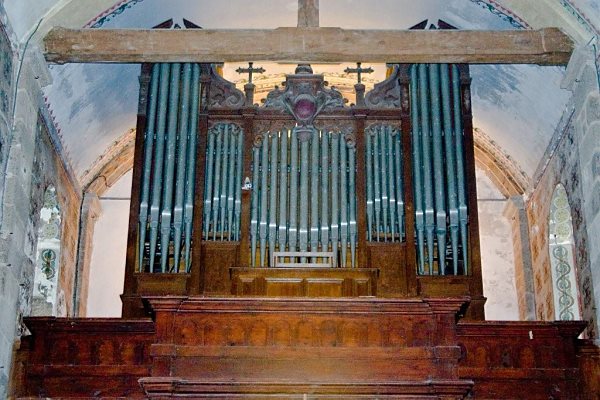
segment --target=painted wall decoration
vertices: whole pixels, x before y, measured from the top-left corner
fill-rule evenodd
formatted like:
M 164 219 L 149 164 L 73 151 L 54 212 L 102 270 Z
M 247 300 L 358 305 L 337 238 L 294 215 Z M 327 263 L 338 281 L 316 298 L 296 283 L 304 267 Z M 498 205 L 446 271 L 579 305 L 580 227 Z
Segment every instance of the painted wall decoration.
M 581 319 L 576 279 L 576 269 L 574 261 L 574 244 L 571 211 L 566 191 L 563 185 L 558 184 L 552 197 L 549 221 L 549 247 L 553 289 L 555 320 L 577 320 Z
M 55 186 L 49 186 L 44 193 L 44 201 L 43 206 L 40 212 L 40 225 L 38 233 L 37 256 L 34 279 L 32 315 L 57 315 L 57 293 L 59 268 L 61 237 L 61 212 Z

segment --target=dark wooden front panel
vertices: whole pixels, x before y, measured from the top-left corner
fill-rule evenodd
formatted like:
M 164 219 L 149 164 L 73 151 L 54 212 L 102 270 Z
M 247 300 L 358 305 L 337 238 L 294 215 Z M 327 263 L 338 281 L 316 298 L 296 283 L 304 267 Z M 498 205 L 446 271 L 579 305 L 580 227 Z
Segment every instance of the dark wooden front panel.
M 459 366 L 459 376 L 464 379 L 472 379 L 475 383 L 473 393 L 475 398 L 496 399 L 565 399 L 574 400 L 582 398 L 583 393 L 576 357 L 576 337 L 585 325 L 580 322 L 566 323 L 516 322 L 488 322 L 458 324 L 457 337 L 459 344 L 463 349 L 464 354 Z
M 377 284 L 378 284 L 378 295 L 384 297 L 404 297 L 409 295 L 408 288 L 408 269 L 414 268 L 414 264 L 406 261 L 406 244 L 372 243 L 367 244 L 367 251 L 368 267 L 378 269 L 379 273 Z
M 231 289 L 231 282 L 229 269 L 239 264 L 239 250 L 240 246 L 238 242 L 204 242 L 202 246 L 200 267 L 201 273 L 201 280 L 203 283 L 203 293 L 210 294 L 227 295 Z
M 166 399 L 185 395 L 194 398 L 418 399 L 463 399 L 472 388 L 469 399 L 540 399 L 589 400 L 598 398 L 599 349 L 591 343 L 575 339 L 585 324 L 578 322 L 509 322 L 455 323 L 455 315 L 461 305 L 461 301 L 436 299 L 427 300 L 345 299 L 186 298 L 168 296 L 148 299 L 155 311 L 156 320 L 28 318 L 26 322 L 33 335 L 24 338 L 16 357 L 18 396 L 68 398 L 124 397 L 141 399 L 140 381 L 147 397 Z
M 89 319 L 28 318 L 25 322 L 32 335 L 24 338 L 18 359 L 22 360 L 20 386 L 17 391 L 19 396 L 52 397 L 112 397 L 143 398 L 143 392 L 139 389 L 138 379 L 149 375 L 151 370 L 150 345 L 155 340 L 154 323 L 148 320 Z

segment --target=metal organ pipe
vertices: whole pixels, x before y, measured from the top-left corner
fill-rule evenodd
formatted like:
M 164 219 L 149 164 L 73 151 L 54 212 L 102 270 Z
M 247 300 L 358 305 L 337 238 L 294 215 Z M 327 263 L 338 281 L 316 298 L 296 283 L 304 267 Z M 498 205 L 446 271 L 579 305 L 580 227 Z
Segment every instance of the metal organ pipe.
M 452 101 L 450 97 L 451 84 L 449 74 L 449 68 L 448 64 L 440 64 L 441 74 L 442 105 L 443 115 L 444 146 L 446 159 L 446 184 L 448 208 L 450 237 L 452 249 L 453 275 L 458 274 L 458 236 L 459 224 L 457 198 L 456 175 L 456 170 L 454 141 L 454 130 L 452 124 Z
M 419 64 L 411 67 L 411 115 L 413 146 L 415 215 L 418 256 L 418 273 L 425 274 L 468 273 L 467 264 L 467 209 L 465 185 L 464 144 L 461 104 L 459 71 L 457 66 L 445 64 Z M 452 269 L 446 270 L 446 260 L 450 261 L 451 257 Z M 459 264 L 461 251 L 463 268 L 460 272 Z
M 148 124 L 144 138 L 144 155 L 140 203 L 138 231 L 139 231 L 138 254 L 138 267 L 142 269 L 148 225 L 149 199 L 150 191 L 150 181 L 152 166 L 153 149 L 155 138 L 156 113 L 158 100 L 158 89 L 160 77 L 160 64 L 153 64 L 150 88 L 150 96 L 148 106 L 147 118 Z
M 269 138 L 268 134 L 265 134 L 262 144 L 261 163 L 260 191 L 259 234 L 260 256 L 260 266 L 266 266 L 266 253 L 267 233 L 268 235 L 267 227 L 268 207 L 267 209 L 268 201 L 268 189 L 267 185 L 268 179 L 268 150 Z
M 331 176 L 330 180 L 331 184 L 331 233 L 332 251 L 334 254 L 334 265 L 338 267 L 338 259 L 337 255 L 339 246 L 339 219 L 338 206 L 340 202 L 339 197 L 339 148 L 340 134 L 334 132 L 331 136 L 331 148 L 332 152 L 331 163 Z
M 310 211 L 310 250 L 317 253 L 319 242 L 319 166 L 320 156 L 319 152 L 320 148 L 320 131 L 314 128 L 311 140 L 311 156 L 310 167 L 311 171 L 310 178 L 311 193 L 310 200 L 311 204 Z
M 285 251 L 287 242 L 287 200 L 288 164 L 287 160 L 288 156 L 288 139 L 289 131 L 284 129 L 281 133 L 280 179 L 279 186 L 279 230 L 278 235 L 279 251 Z
M 150 210 L 150 233 L 149 266 L 150 272 L 154 272 L 154 263 L 156 252 L 156 247 L 158 238 L 159 218 L 161 211 L 161 193 L 163 170 L 165 135 L 167 108 L 167 102 L 169 95 L 169 89 L 170 69 L 169 64 L 161 64 L 161 75 L 159 93 L 159 109 L 157 123 L 156 144 L 153 165 L 154 169 L 153 173 L 152 188 L 152 202 Z
M 290 201 L 289 210 L 289 227 L 288 238 L 289 236 L 288 244 L 290 251 L 297 248 L 298 232 L 297 220 L 298 210 L 297 208 L 298 204 L 298 192 L 299 188 L 298 181 L 299 166 L 298 161 L 298 137 L 296 129 L 293 129 L 291 135 L 290 158 L 290 193 L 289 197 Z
M 425 202 L 424 206 L 425 216 L 425 229 L 426 235 L 429 272 L 433 274 L 434 252 L 434 234 L 435 230 L 433 186 L 433 181 L 431 153 L 430 107 L 429 101 L 428 69 L 428 65 L 419 64 L 419 91 L 421 110 L 421 135 L 423 163 L 424 193 Z
M 468 271 L 467 236 L 468 211 L 466 199 L 465 184 L 464 157 L 464 135 L 462 122 L 460 82 L 460 77 L 458 67 L 454 64 L 452 67 L 452 80 L 454 120 L 455 132 L 456 164 L 458 180 L 457 184 L 458 194 L 459 216 L 463 261 L 463 273 L 467 275 Z
M 404 207 L 402 181 L 402 156 L 401 135 L 397 128 L 388 124 L 377 124 L 369 127 L 366 132 L 367 210 L 367 224 L 369 232 L 367 237 L 368 241 L 403 241 L 403 223 Z M 376 229 L 374 237 L 371 229 Z M 351 152 L 356 152 L 353 147 Z
M 438 64 L 431 64 L 429 78 L 431 105 L 431 118 L 433 137 L 433 159 L 435 210 L 435 218 L 434 222 L 437 241 L 438 254 L 438 274 L 445 275 L 446 229 L 445 181 L 443 159 L 443 146 L 441 120 L 440 81 L 440 69 Z
M 329 251 L 329 220 L 328 216 L 329 210 L 328 204 L 329 194 L 329 134 L 325 131 L 321 131 L 321 207 L 321 251 Z
M 251 216 L 251 266 L 256 266 L 256 255 L 258 235 L 258 218 L 259 196 L 259 189 L 258 185 L 260 173 L 260 144 L 255 143 L 253 149 L 252 179 L 253 185 L 252 193 Z
M 277 183 L 278 173 L 277 169 L 278 161 L 278 132 L 276 131 L 272 133 L 271 140 L 271 146 L 270 163 L 269 167 L 270 171 L 269 202 L 269 228 L 268 232 L 269 252 L 269 260 L 273 260 L 273 254 L 275 247 L 277 236 Z
M 192 80 L 191 95 L 190 116 L 187 163 L 185 197 L 184 220 L 185 228 L 184 249 L 185 261 L 185 270 L 188 274 L 191 269 L 191 259 L 190 255 L 191 249 L 194 204 L 195 184 L 196 154 L 197 135 L 198 123 L 198 114 L 200 89 L 200 67 L 197 63 L 192 65 Z
M 174 244 L 174 268 L 175 272 L 179 272 L 179 268 L 181 252 L 181 244 L 183 225 L 184 203 L 186 169 L 185 158 L 187 156 L 188 134 L 188 125 L 190 94 L 190 86 L 192 67 L 189 63 L 183 66 L 182 96 L 180 105 L 179 118 L 180 123 L 179 132 L 179 144 L 177 147 L 177 163 L 175 195 L 175 203 L 173 216 Z
M 385 129 L 387 164 L 388 174 L 387 179 L 390 223 L 389 227 L 391 242 L 394 242 L 396 231 L 396 203 L 395 182 L 394 183 L 395 176 L 400 173 L 394 170 L 394 148 L 392 136 L 393 127 L 387 126 L 383 129 Z
M 340 233 L 341 258 L 340 263 L 342 267 L 346 265 L 347 261 L 348 233 L 348 206 L 349 198 L 348 193 L 347 170 L 347 152 L 346 139 L 342 136 L 340 139 L 340 146 L 339 150 L 340 156 Z
M 354 269 L 356 266 L 356 256 L 357 238 L 356 195 L 355 173 L 356 169 L 356 164 L 355 162 L 356 158 L 355 151 L 356 153 L 355 143 L 353 142 L 348 144 L 345 150 L 348 150 L 348 175 L 349 183 L 348 194 L 347 196 L 350 208 L 349 217 L 349 231 L 351 255 L 351 265 Z
M 153 65 L 149 96 L 147 122 L 147 128 L 145 136 L 141 183 L 138 272 L 189 272 L 191 265 L 190 259 L 193 213 L 197 130 L 200 83 L 199 77 L 200 69 L 197 64 L 162 63 Z M 148 268 L 144 268 L 145 246 L 149 246 Z M 160 264 L 156 264 L 156 252 L 160 249 Z M 149 236 L 146 230 L 149 225 Z
M 418 86 L 419 78 L 418 64 L 411 67 L 411 117 L 412 133 L 414 185 L 415 219 L 418 253 L 418 270 L 420 274 L 425 274 L 425 233 L 424 229 L 425 225 L 424 212 L 424 195 L 422 171 L 421 131 L 420 130 L 420 107 Z
M 294 251 L 311 252 L 328 251 L 330 242 L 334 253 L 341 251 L 339 266 L 346 266 L 348 247 L 350 251 L 349 265 L 355 266 L 357 237 L 356 224 L 355 171 L 356 167 L 354 143 L 338 132 L 312 131 L 309 137 L 299 137 L 297 130 L 272 133 L 269 146 L 267 137 L 258 139 L 253 156 L 253 177 L 254 183 L 251 210 L 251 259 L 253 264 L 259 252 L 260 266 L 267 266 L 273 258 L 272 252 L 278 247 L 279 251 Z M 270 250 L 268 261 L 264 256 L 267 246 Z
M 374 211 L 373 174 L 373 147 L 372 143 L 373 139 L 373 134 L 371 130 L 368 130 L 365 135 L 366 139 L 366 164 L 367 186 L 366 190 L 367 194 L 366 204 L 367 226 L 367 240 L 372 241 Z M 374 227 L 378 230 L 377 226 Z

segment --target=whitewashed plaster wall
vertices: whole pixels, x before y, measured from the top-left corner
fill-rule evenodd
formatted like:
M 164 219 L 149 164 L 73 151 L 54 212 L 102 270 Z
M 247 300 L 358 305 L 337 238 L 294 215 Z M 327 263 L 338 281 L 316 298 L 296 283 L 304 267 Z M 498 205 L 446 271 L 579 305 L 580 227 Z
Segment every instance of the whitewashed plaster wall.
M 129 172 L 124 176 L 100 197 L 102 213 L 96 223 L 95 227 L 87 301 L 87 317 L 121 317 L 121 303 L 120 296 L 123 292 L 129 211 L 130 201 L 121 199 L 129 198 L 131 189 L 132 172 Z
M 514 260 L 511 227 L 509 222 L 503 213 L 507 200 L 482 171 L 477 170 L 477 189 L 480 235 L 480 244 L 484 295 L 487 299 L 485 306 L 486 320 L 519 320 L 518 304 L 515 280 Z

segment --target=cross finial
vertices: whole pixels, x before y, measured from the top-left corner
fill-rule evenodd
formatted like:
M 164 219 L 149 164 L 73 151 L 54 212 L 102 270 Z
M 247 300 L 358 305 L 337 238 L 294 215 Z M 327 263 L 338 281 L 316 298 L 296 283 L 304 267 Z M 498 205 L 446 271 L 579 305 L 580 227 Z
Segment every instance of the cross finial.
M 253 62 L 249 62 L 248 64 L 249 64 L 248 68 L 242 68 L 240 67 L 235 71 L 240 74 L 244 73 L 248 73 L 249 76 L 248 81 L 249 84 L 252 84 L 252 79 L 253 73 L 257 73 L 261 74 L 265 72 L 265 69 L 261 67 L 255 68 L 253 68 Z
M 303 28 L 308 27 L 319 27 L 319 0 L 298 0 L 298 26 Z
M 357 83 L 360 84 L 362 83 L 362 74 L 369 74 L 374 72 L 372 68 L 370 67 L 366 68 L 362 68 L 360 62 L 357 62 L 357 66 L 356 68 L 352 68 L 348 67 L 343 71 L 348 74 L 352 73 L 356 73 L 357 75 Z

